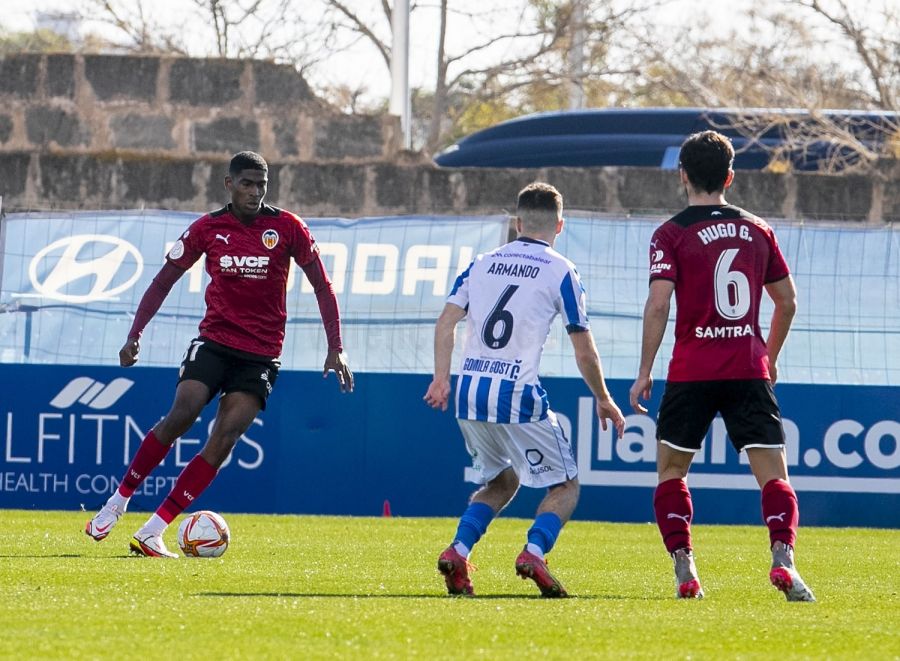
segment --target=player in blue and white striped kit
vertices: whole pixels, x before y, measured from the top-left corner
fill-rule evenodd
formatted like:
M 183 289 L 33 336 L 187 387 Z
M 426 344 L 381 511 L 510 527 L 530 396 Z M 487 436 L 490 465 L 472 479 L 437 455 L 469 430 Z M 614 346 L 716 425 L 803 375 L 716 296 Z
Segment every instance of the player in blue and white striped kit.
M 577 470 L 569 441 L 564 435 L 537 375 L 543 348 L 554 319 L 561 314 L 574 348 L 577 366 L 596 399 L 596 412 L 605 431 L 609 419 L 622 435 L 625 419 L 606 388 L 600 360 L 587 319 L 584 290 L 574 264 L 552 248 L 563 226 L 561 194 L 550 184 L 534 183 L 519 192 L 516 215 L 517 239 L 477 258 L 457 279 L 435 329 L 435 375 L 424 398 L 431 407 L 447 410 L 450 394 L 450 366 L 456 324 L 466 317 L 466 335 L 455 399 L 458 422 L 481 483 L 460 521 L 454 542 L 440 555 L 438 565 L 451 595 L 474 595 L 468 572 L 468 555 L 494 517 L 512 500 L 520 485 L 548 489 L 527 538 L 527 544 L 515 563 L 517 575 L 534 580 L 544 597 L 567 597 L 564 587 L 547 569 L 545 558 L 577 504 L 579 491 Z

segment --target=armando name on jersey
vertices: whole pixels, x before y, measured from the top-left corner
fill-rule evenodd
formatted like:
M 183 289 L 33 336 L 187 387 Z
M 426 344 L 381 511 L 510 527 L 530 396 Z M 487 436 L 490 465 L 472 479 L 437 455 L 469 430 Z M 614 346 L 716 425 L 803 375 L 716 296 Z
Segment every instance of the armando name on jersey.
M 540 267 L 526 264 L 512 264 L 500 262 L 493 262 L 486 272 L 489 274 L 513 277 L 531 278 L 533 279 L 537 278 L 540 272 Z

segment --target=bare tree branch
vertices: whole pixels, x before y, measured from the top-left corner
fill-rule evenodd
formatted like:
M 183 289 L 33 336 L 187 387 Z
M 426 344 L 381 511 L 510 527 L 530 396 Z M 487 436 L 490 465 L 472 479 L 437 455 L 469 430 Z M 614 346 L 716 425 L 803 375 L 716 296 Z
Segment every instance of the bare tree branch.
M 826 19 L 838 28 L 841 34 L 849 40 L 868 73 L 872 83 L 877 90 L 879 103 L 882 108 L 893 108 L 897 106 L 894 92 L 889 83 L 884 69 L 886 57 L 881 57 L 867 36 L 866 31 L 854 18 L 847 4 L 842 0 L 835 0 L 840 14 L 831 12 L 818 0 L 789 0 L 789 4 L 794 4 L 808 9 Z M 886 23 L 890 24 L 890 16 L 886 16 Z M 899 23 L 894 15 L 894 23 Z M 899 65 L 894 61 L 894 68 Z M 900 23 L 894 27 L 900 28 Z
M 384 42 L 380 40 L 371 28 L 356 13 L 352 11 L 340 0 L 326 0 L 327 4 L 337 10 L 349 20 L 350 20 L 354 29 L 366 37 L 377 49 L 385 62 L 386 66 L 390 67 L 391 56 L 390 49 Z M 385 0 L 382 4 L 390 21 L 390 11 Z

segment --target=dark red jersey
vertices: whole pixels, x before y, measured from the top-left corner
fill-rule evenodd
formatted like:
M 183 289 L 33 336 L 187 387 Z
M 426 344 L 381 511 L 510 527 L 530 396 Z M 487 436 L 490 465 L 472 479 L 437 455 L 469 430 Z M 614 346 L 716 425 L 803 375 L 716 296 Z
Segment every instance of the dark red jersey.
M 199 327 L 201 335 L 229 347 L 265 356 L 280 357 L 285 332 L 287 281 L 292 257 L 301 267 L 315 260 L 318 248 L 305 223 L 297 216 L 287 211 L 264 205 L 252 223 L 245 225 L 232 214 L 228 206 L 199 218 L 182 235 L 167 255 L 168 260 L 181 269 L 188 269 L 205 253 L 206 259 L 205 267 L 211 279 L 205 291 L 206 314 Z
M 668 374 L 669 381 L 697 381 L 731 379 L 769 379 L 767 348 L 759 325 L 760 304 L 764 285 L 787 277 L 790 273 L 771 227 L 764 221 L 733 205 L 689 206 L 654 232 L 650 247 L 650 279 L 667 279 L 675 282 L 676 313 L 675 344 Z

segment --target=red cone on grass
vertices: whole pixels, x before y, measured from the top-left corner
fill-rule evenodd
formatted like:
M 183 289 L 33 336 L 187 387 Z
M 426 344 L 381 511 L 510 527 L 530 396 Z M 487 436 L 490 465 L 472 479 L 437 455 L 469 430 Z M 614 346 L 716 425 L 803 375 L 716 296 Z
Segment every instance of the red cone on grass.
M 383 504 L 383 517 L 390 517 L 392 516 L 391 511 L 390 504 L 389 500 L 385 500 Z

